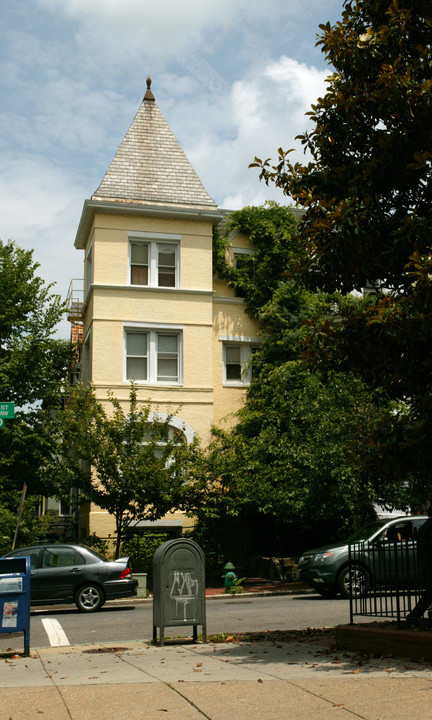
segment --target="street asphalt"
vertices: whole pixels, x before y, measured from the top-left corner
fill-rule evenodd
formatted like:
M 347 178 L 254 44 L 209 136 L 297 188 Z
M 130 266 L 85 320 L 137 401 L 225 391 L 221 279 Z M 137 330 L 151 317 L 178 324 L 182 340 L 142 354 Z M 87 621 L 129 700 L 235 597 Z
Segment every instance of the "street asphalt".
M 432 673 L 430 664 L 389 657 L 369 657 L 337 650 L 331 633 L 294 633 L 292 639 L 251 642 L 210 642 L 206 644 L 171 641 L 162 648 L 143 641 L 123 645 L 105 644 L 31 650 L 29 658 L 12 650 L 16 646 L 22 650 L 22 637 L 10 636 L 11 649 L 0 656 L 0 720 L 124 720 L 158 720 L 171 717 L 177 720 L 295 720 L 313 719 L 364 720 L 423 720 L 431 716 L 432 696 Z

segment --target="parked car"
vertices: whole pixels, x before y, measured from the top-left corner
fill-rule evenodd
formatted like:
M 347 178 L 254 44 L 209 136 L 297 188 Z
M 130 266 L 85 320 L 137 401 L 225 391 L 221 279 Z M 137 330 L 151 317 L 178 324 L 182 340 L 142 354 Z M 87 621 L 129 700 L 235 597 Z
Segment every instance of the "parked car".
M 409 581 L 409 573 L 415 570 L 416 535 L 419 527 L 425 522 L 427 516 L 405 516 L 389 520 L 379 520 L 364 527 L 352 535 L 345 541 L 309 550 L 301 555 L 296 572 L 297 579 L 307 584 L 324 597 L 334 597 L 339 593 L 344 597 L 359 597 L 364 595 L 373 580 L 379 582 L 386 578 L 376 577 L 377 573 L 385 573 L 387 577 L 392 572 L 391 559 L 394 555 L 388 551 L 396 545 L 396 549 L 403 550 L 405 561 L 401 564 L 402 570 L 406 575 L 405 580 Z M 351 563 L 351 573 L 349 566 L 349 545 L 353 542 L 356 548 L 361 547 L 361 562 Z
M 109 562 L 101 555 L 83 545 L 57 544 L 43 544 L 16 549 L 4 555 L 3 558 L 23 557 L 27 555 L 30 559 L 30 600 L 32 605 L 75 603 L 79 611 L 88 613 L 99 610 L 107 600 L 136 596 L 138 581 L 133 578 L 128 556 Z

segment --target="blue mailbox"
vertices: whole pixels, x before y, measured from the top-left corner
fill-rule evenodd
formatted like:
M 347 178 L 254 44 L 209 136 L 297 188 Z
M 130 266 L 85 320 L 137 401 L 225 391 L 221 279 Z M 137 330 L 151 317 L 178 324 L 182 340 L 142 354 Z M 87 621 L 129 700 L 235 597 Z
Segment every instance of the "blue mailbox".
M 0 558 L 0 633 L 7 633 L 24 632 L 24 654 L 28 657 L 30 650 L 30 562 L 28 557 L 16 558 Z

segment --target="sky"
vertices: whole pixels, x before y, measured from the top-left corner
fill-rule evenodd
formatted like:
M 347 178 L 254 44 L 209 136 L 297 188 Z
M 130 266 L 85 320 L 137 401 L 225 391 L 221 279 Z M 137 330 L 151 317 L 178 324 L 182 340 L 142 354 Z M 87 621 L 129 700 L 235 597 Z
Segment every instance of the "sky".
M 210 196 L 223 208 L 236 209 L 270 200 L 287 203 L 282 191 L 259 182 L 258 170 L 247 168 L 255 156 L 277 158 L 277 148 L 295 148 L 292 159 L 304 160 L 303 148 L 295 137 L 309 128 L 306 112 L 326 88 L 325 79 L 332 72 L 322 52 L 315 45 L 320 24 L 337 21 L 342 16 L 343 0 L 183 0 L 52 0 L 0 0 L 2 39 L 0 46 L 0 239 L 12 239 L 22 248 L 33 251 L 33 259 L 40 264 L 37 273 L 48 283 L 56 283 L 53 290 L 65 299 L 71 279 L 83 277 L 83 253 L 73 247 L 84 200 L 90 198 L 103 178 L 142 101 L 150 74 L 155 100 Z M 58 327 L 58 337 L 69 338 L 69 324 L 65 321 Z

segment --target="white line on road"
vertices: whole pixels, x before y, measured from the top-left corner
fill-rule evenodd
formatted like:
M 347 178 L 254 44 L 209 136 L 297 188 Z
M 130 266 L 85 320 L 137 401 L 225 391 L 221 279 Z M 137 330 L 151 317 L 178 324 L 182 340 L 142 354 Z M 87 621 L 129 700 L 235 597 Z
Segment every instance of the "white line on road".
M 56 619 L 42 618 L 42 623 L 47 634 L 51 646 L 56 647 L 65 646 L 69 646 L 70 644 L 67 637 L 60 624 Z

